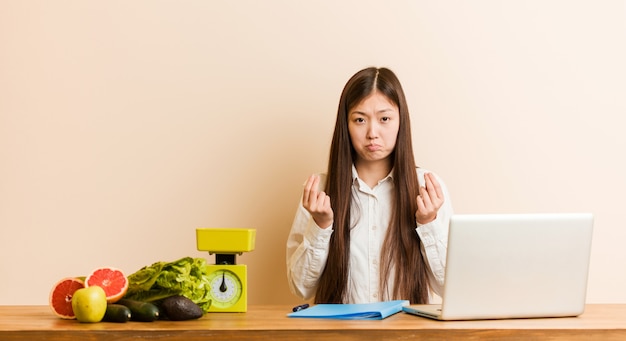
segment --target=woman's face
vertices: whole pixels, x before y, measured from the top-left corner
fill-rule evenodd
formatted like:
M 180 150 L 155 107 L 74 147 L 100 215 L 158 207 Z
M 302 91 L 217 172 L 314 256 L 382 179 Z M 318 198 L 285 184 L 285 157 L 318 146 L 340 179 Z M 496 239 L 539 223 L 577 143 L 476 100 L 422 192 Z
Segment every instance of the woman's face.
M 389 157 L 395 148 L 400 122 L 399 110 L 397 106 L 385 96 L 377 91 L 376 91 L 366 97 L 349 111 L 348 116 L 348 127 L 353 146 L 357 155 L 356 163 L 389 161 Z

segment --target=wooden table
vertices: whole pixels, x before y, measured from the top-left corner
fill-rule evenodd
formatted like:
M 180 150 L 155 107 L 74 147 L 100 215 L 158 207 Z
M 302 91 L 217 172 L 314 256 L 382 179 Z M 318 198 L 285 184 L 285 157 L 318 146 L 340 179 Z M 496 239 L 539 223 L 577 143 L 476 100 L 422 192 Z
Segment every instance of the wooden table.
M 420 340 L 434 339 L 445 340 L 496 340 L 510 339 L 523 340 L 536 339 L 565 340 L 626 340 L 626 304 L 587 305 L 584 315 L 574 318 L 560 318 L 440 322 L 403 313 L 399 313 L 380 321 L 357 321 L 318 319 L 301 319 L 289 318 L 285 315 L 292 309 L 288 306 L 249 306 L 247 313 L 210 313 L 198 320 L 174 322 L 170 321 L 84 324 L 73 320 L 62 320 L 53 315 L 48 306 L 0 306 L 0 340 L 129 340 L 133 339 L 152 340 L 262 340 L 307 340 L 318 339 L 341 340 Z

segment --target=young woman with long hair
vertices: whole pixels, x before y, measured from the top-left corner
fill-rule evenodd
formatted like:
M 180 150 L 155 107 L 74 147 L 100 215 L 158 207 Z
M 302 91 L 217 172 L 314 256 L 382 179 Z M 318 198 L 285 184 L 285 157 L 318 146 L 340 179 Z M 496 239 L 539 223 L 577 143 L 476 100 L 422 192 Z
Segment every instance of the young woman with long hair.
M 443 287 L 448 224 L 452 208 L 447 190 L 441 179 L 434 174 L 416 166 L 412 146 L 410 116 L 404 92 L 396 75 L 390 69 L 370 67 L 359 71 L 349 79 L 341 94 L 331 148 L 327 174 L 311 175 L 304 186 L 302 199 L 297 211 L 287 243 L 287 264 L 289 285 L 293 293 L 306 300 L 315 297 L 315 303 L 361 303 L 400 299 L 408 300 L 412 303 L 428 303 L 432 292 L 440 294 Z

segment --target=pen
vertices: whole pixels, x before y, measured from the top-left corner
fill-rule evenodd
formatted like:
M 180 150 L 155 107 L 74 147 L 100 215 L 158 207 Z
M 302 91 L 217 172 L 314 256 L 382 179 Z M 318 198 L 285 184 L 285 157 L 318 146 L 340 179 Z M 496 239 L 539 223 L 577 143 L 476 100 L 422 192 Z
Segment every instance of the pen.
M 295 306 L 292 310 L 293 312 L 297 312 L 301 310 L 305 309 L 309 307 L 309 304 L 303 304 L 301 305 Z

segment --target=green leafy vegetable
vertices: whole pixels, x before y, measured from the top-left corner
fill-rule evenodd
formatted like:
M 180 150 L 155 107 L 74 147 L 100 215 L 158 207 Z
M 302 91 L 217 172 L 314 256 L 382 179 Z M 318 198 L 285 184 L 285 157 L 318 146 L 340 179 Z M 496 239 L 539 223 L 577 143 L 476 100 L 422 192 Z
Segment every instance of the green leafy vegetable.
M 206 313 L 211 305 L 211 301 L 209 292 L 210 288 L 209 284 L 206 260 L 203 258 L 196 258 L 186 257 L 173 262 L 157 262 L 149 266 L 144 267 L 136 272 L 128 276 L 129 286 L 125 298 L 148 302 L 153 302 L 161 300 L 171 296 L 178 295 L 184 296 L 188 298 L 198 305 Z

